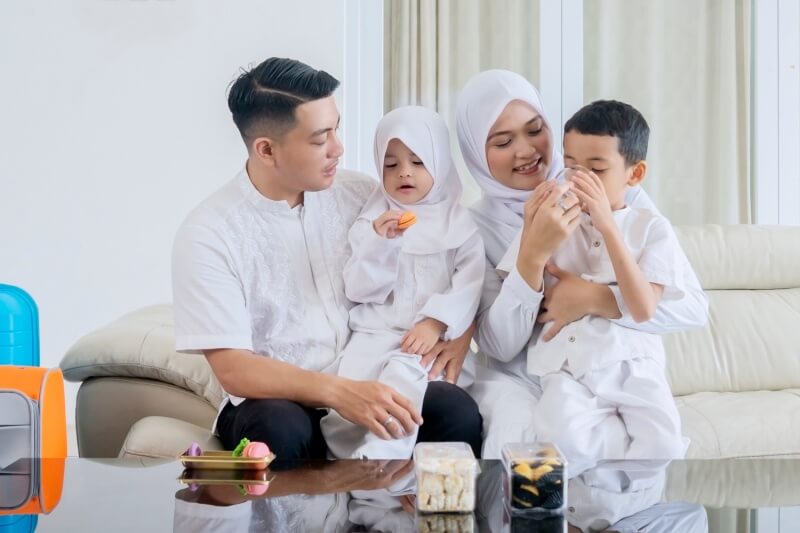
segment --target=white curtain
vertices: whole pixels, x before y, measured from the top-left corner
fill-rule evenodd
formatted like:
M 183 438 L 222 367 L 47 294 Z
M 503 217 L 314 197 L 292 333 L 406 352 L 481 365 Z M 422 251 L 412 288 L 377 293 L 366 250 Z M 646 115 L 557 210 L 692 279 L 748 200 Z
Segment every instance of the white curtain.
M 651 128 L 648 177 L 644 185 L 656 204 L 674 224 L 721 223 L 747 223 L 751 221 L 750 168 L 750 0 L 593 0 L 584 2 L 584 100 L 588 102 L 598 99 L 618 99 L 632 104 L 643 113 Z
M 422 105 L 438 111 L 444 118 L 451 130 L 451 148 L 464 185 L 463 203 L 470 204 L 479 197 L 479 190 L 462 162 L 455 137 L 454 109 L 457 93 L 472 76 L 483 70 L 494 68 L 503 68 L 518 72 L 536 84 L 538 80 L 539 62 L 538 42 L 539 15 L 539 0 L 385 0 L 385 106 L 387 111 L 402 105 Z
M 643 113 L 651 127 L 648 177 L 644 186 L 673 224 L 720 223 L 746 223 L 751 221 L 750 166 L 750 0 L 586 0 L 584 4 L 584 101 L 610 97 L 629 102 Z M 385 101 L 387 110 L 400 105 L 417 104 L 437 109 L 451 126 L 456 93 L 472 75 L 488 68 L 506 68 L 518 72 L 538 86 L 539 26 L 539 1 L 517 0 L 386 0 L 386 36 Z M 465 183 L 465 204 L 477 198 L 478 191 L 459 159 L 457 145 L 453 140 L 454 155 Z M 552 53 L 560 54 L 559 44 L 554 43 Z

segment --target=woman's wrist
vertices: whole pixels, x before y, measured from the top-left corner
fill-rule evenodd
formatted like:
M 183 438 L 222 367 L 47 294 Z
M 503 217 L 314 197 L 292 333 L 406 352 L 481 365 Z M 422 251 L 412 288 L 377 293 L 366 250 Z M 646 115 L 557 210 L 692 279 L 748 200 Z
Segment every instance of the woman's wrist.
M 516 268 L 520 275 L 528 284 L 532 289 L 538 292 L 543 289 L 543 278 L 546 261 L 539 258 L 525 258 L 520 256 L 517 261 Z

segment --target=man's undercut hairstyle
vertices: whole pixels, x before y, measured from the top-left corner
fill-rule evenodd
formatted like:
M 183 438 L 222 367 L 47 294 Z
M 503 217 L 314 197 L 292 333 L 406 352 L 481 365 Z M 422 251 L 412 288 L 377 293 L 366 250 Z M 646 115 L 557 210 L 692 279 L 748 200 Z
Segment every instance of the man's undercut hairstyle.
M 564 134 L 574 130 L 585 135 L 612 136 L 618 138 L 618 148 L 626 163 L 629 166 L 646 159 L 650 129 L 646 121 L 639 111 L 629 104 L 613 100 L 599 100 L 585 106 L 575 113 L 566 123 L 564 127 Z
M 317 70 L 299 61 L 293 59 L 272 57 L 250 70 L 242 73 L 232 84 L 228 96 L 228 105 L 236 125 L 243 139 L 248 146 L 258 137 L 268 137 L 278 141 L 296 125 L 295 109 L 301 104 L 330 96 L 339 85 L 339 81 L 325 71 Z

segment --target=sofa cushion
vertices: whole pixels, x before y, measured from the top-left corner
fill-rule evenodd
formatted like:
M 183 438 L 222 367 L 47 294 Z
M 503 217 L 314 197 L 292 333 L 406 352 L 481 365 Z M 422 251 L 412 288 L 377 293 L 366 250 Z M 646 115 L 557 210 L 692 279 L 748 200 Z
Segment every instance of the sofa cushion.
M 180 456 L 192 443 L 197 442 L 202 450 L 223 450 L 222 444 L 217 437 L 213 436 L 208 428 L 195 425 L 185 421 L 167 417 L 151 416 L 140 419 L 132 426 L 126 437 L 119 454 L 119 458 L 174 458 Z
M 676 232 L 709 300 L 709 322 L 704 328 L 664 336 L 668 370 L 674 395 L 685 395 L 701 392 L 718 392 L 776 390 L 800 387 L 800 251 L 800 227 L 739 225 L 735 226 L 704 225 L 676 227 Z
M 709 299 L 709 320 L 706 327 L 663 336 L 673 395 L 684 395 L 699 392 L 717 392 L 800 389 L 800 288 L 768 290 L 713 290 L 706 293 Z
M 800 287 L 800 227 L 791 226 L 743 225 L 701 225 L 675 228 L 680 242 L 701 282 L 701 286 L 706 290 L 721 289 L 778 289 Z
M 730 393 L 700 393 L 676 398 L 684 434 L 692 440 L 686 458 L 715 458 L 793 456 L 800 454 L 800 388 L 778 392 L 762 391 Z
M 224 392 L 213 374 L 205 357 L 201 355 L 178 353 L 175 349 L 172 310 L 170 305 L 156 305 L 143 308 L 123 316 L 111 323 L 79 339 L 68 351 L 59 365 L 68 381 L 83 381 L 92 377 L 122 376 L 143 378 L 162 381 L 189 390 L 202 397 L 216 409 L 224 398 Z

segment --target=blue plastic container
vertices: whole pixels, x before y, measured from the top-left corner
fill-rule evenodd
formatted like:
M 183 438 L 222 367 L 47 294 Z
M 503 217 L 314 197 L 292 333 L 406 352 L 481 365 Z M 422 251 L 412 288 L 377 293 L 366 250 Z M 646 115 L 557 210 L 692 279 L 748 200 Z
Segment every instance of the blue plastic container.
M 39 326 L 38 309 L 32 297 L 25 291 L 15 286 L 0 284 L 0 364 L 35 366 L 39 366 L 40 361 L 39 338 Z
M 38 515 L 7 515 L 5 516 L 0 516 L 0 533 L 33 533 L 37 527 L 38 519 Z

